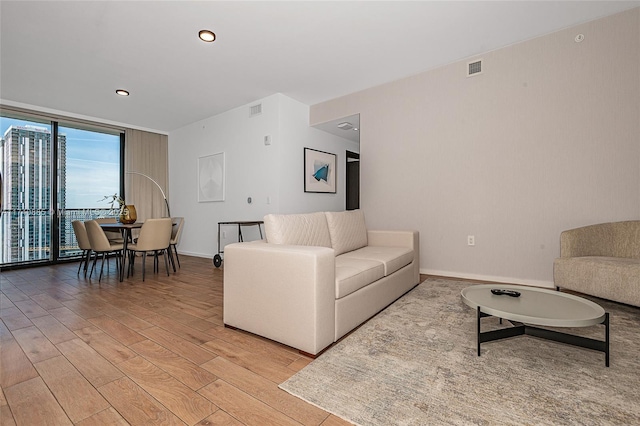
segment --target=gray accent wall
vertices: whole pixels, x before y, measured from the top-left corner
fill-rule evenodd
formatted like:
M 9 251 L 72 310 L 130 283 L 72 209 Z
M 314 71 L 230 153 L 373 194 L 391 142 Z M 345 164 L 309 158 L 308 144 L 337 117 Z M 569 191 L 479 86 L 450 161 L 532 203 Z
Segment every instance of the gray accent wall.
M 640 7 L 475 57 L 310 107 L 310 125 L 360 113 L 361 203 L 369 228 L 420 230 L 422 273 L 546 286 L 553 284 L 553 259 L 559 255 L 559 235 L 562 230 L 600 222 L 640 219 Z M 467 63 L 482 58 L 483 73 L 467 78 Z M 475 236 L 475 246 L 467 246 L 467 235 Z M 585 39 L 578 43 L 574 37 L 582 33 Z

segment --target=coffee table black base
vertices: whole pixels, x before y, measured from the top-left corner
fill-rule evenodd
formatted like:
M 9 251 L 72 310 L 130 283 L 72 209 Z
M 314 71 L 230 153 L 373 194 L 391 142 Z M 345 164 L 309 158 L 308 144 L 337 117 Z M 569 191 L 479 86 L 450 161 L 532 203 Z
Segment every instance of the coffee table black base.
M 609 330 L 609 313 L 605 313 L 605 319 L 601 322 L 605 327 L 605 340 L 603 341 L 545 329 L 537 327 L 526 325 L 522 323 L 509 320 L 515 326 L 513 327 L 485 332 L 481 332 L 481 318 L 491 316 L 492 315 L 481 312 L 479 305 L 477 308 L 477 352 L 479 357 L 481 354 L 481 343 L 522 335 L 530 335 L 536 337 L 603 352 L 605 353 L 605 365 L 609 368 L 609 339 L 610 335 Z

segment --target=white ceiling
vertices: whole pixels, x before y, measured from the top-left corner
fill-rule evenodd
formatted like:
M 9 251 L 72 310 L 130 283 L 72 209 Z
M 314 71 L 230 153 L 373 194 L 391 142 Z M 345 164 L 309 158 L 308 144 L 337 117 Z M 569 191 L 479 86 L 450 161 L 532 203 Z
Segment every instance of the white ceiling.
M 0 99 L 5 105 L 32 106 L 139 128 L 167 132 L 278 92 L 310 105 L 394 80 L 577 24 L 639 6 L 640 1 L 526 1 L 496 2 L 474 1 L 307 2 L 121 1 L 4 1 L 0 1 Z M 207 28 L 217 33 L 217 41 L 212 44 L 202 43 L 197 37 L 198 30 Z M 128 98 L 118 97 L 113 91 L 123 87 L 132 93 Z

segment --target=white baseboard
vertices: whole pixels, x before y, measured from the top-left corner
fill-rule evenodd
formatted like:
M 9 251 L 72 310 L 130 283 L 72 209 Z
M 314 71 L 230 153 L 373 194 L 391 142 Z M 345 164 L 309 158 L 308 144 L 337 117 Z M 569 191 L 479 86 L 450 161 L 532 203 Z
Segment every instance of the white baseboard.
M 209 253 L 202 253 L 192 252 L 180 250 L 178 253 L 180 255 L 190 256 L 204 258 L 213 259 L 214 255 L 213 255 Z
M 494 282 L 498 283 L 526 285 L 531 286 L 547 288 L 555 288 L 553 281 L 547 281 L 523 279 L 510 277 L 494 276 L 481 275 L 477 274 L 460 273 L 445 271 L 426 269 L 420 269 L 421 274 L 431 275 L 473 280 Z

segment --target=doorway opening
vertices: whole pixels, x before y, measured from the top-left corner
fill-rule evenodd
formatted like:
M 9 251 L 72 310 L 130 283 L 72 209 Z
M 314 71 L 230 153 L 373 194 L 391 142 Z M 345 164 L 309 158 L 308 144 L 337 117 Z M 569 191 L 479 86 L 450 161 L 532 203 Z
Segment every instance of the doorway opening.
M 360 157 L 359 153 L 355 153 L 350 151 L 346 151 L 346 210 L 352 210 L 359 209 L 359 205 L 360 195 L 359 196 L 360 181 L 359 177 L 360 173 L 359 167 L 360 163 Z

